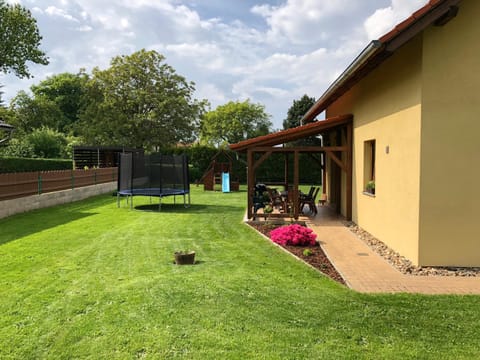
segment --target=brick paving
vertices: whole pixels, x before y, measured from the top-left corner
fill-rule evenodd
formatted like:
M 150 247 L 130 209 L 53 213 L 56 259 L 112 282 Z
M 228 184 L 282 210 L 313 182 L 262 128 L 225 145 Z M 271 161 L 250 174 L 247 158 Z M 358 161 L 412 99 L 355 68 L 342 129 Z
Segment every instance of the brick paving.
M 351 289 L 365 293 L 399 293 L 444 294 L 480 294 L 480 277 L 429 276 L 422 276 L 406 275 L 397 270 L 378 254 L 371 249 L 342 223 L 342 219 L 338 218 L 327 206 L 319 206 L 318 216 L 305 218 L 308 224 L 316 233 L 321 246 L 337 270 L 343 277 Z

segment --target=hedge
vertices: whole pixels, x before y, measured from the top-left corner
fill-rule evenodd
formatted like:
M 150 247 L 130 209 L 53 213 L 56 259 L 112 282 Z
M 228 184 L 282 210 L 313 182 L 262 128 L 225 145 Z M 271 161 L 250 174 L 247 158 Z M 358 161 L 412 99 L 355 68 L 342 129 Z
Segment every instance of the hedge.
M 220 151 L 216 148 L 196 145 L 195 146 L 182 148 L 183 147 L 164 148 L 159 151 L 163 154 L 185 154 L 189 157 L 190 171 L 190 178 L 192 182 L 201 178 L 204 173 L 208 168 L 213 157 Z M 284 155 L 279 153 L 271 155 L 257 170 L 256 175 L 258 182 L 282 182 L 284 179 Z M 320 184 L 322 177 L 321 170 L 317 162 L 307 154 L 300 154 L 300 182 L 306 184 Z M 246 183 L 247 176 L 246 163 L 246 155 L 228 150 L 224 150 L 233 160 L 233 169 L 232 173 L 233 179 L 242 183 Z M 289 156 L 289 168 L 293 170 L 293 156 Z M 228 161 L 222 154 L 217 159 L 219 162 Z M 293 171 L 290 171 L 290 177 L 289 182 L 293 183 Z
M 58 159 L 38 159 L 7 157 L 0 157 L 0 173 L 19 172 L 55 170 L 66 170 L 74 168 L 72 160 Z M 190 171 L 190 178 L 192 182 L 200 179 L 208 168 L 213 157 L 219 153 L 218 148 L 196 145 L 189 147 L 174 147 L 161 149 L 159 153 L 168 154 L 185 154 L 189 157 Z M 284 178 L 284 159 L 283 154 L 273 154 L 257 169 L 256 176 L 258 182 L 282 182 Z M 300 182 L 306 184 L 317 184 L 321 183 L 322 176 L 318 163 L 307 154 L 300 154 Z M 224 150 L 233 160 L 233 164 L 232 179 L 246 184 L 247 169 L 246 171 L 246 155 L 237 153 L 229 150 Z M 289 168 L 293 170 L 293 156 L 289 156 Z M 219 162 L 228 161 L 223 155 L 219 155 L 217 159 Z M 291 171 L 289 182 L 293 183 L 293 171 Z
M 26 172 L 37 171 L 60 170 L 66 170 L 73 169 L 73 161 L 66 159 L 46 159 L 28 158 L 6 157 L 0 157 L 0 173 Z

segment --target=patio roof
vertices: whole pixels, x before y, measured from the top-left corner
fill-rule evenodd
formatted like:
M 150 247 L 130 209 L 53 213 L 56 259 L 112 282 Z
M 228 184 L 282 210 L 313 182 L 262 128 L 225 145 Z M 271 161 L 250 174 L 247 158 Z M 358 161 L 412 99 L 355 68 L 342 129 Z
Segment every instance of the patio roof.
M 328 130 L 330 130 L 339 126 L 347 124 L 352 121 L 353 117 L 350 113 L 346 115 L 342 115 L 319 121 L 314 122 L 301 126 L 254 138 L 245 140 L 237 143 L 228 145 L 232 151 L 242 152 L 247 150 L 250 148 L 279 145 L 319 134 Z
M 345 93 L 352 87 L 394 53 L 398 49 L 429 26 L 433 24 L 437 26 L 442 26 L 455 17 L 458 11 L 458 5 L 461 0 L 430 0 L 427 4 L 415 12 L 405 20 L 396 25 L 393 29 L 378 39 L 371 42 L 330 86 L 311 108 L 307 112 L 302 119 L 303 123 L 311 122 L 315 117 L 326 109 L 331 104 Z

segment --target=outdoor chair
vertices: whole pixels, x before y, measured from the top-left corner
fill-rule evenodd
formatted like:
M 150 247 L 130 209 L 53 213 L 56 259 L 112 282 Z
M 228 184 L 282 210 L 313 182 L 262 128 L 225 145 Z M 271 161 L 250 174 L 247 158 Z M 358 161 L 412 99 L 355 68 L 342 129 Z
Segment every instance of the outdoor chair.
M 267 189 L 267 190 L 270 200 L 272 207 L 282 209 L 283 207 L 283 203 L 284 203 L 281 195 L 276 189 L 268 188 Z
M 315 187 L 311 196 L 307 195 L 302 196 L 300 199 L 300 212 L 303 212 L 304 206 L 308 205 L 310 212 L 315 214 L 316 215 L 318 212 L 315 201 L 317 196 L 320 189 L 321 188 L 317 187 L 316 188 Z

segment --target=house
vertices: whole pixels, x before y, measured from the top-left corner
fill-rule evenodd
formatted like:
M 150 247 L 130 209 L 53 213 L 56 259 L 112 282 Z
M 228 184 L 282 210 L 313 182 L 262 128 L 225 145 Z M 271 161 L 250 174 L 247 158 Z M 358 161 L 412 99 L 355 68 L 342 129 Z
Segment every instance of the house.
M 323 123 L 323 129 L 337 126 L 331 121 L 342 117 L 351 119 L 351 130 L 330 132 L 323 135 L 326 145 L 343 150 L 336 158 L 325 152 L 325 186 L 329 201 L 337 204 L 339 212 L 419 266 L 480 266 L 480 229 L 477 222 L 480 217 L 479 157 L 480 105 L 480 27 L 476 21 L 480 11 L 480 2 L 476 0 L 432 0 L 378 40 L 372 41 L 354 61 L 327 90 L 304 116 L 303 123 L 311 122 L 318 114 L 325 112 L 326 120 L 305 125 Z M 256 139 L 247 144 L 236 144 L 238 149 L 260 145 L 266 139 Z M 374 195 L 366 186 L 373 181 L 375 185 Z

